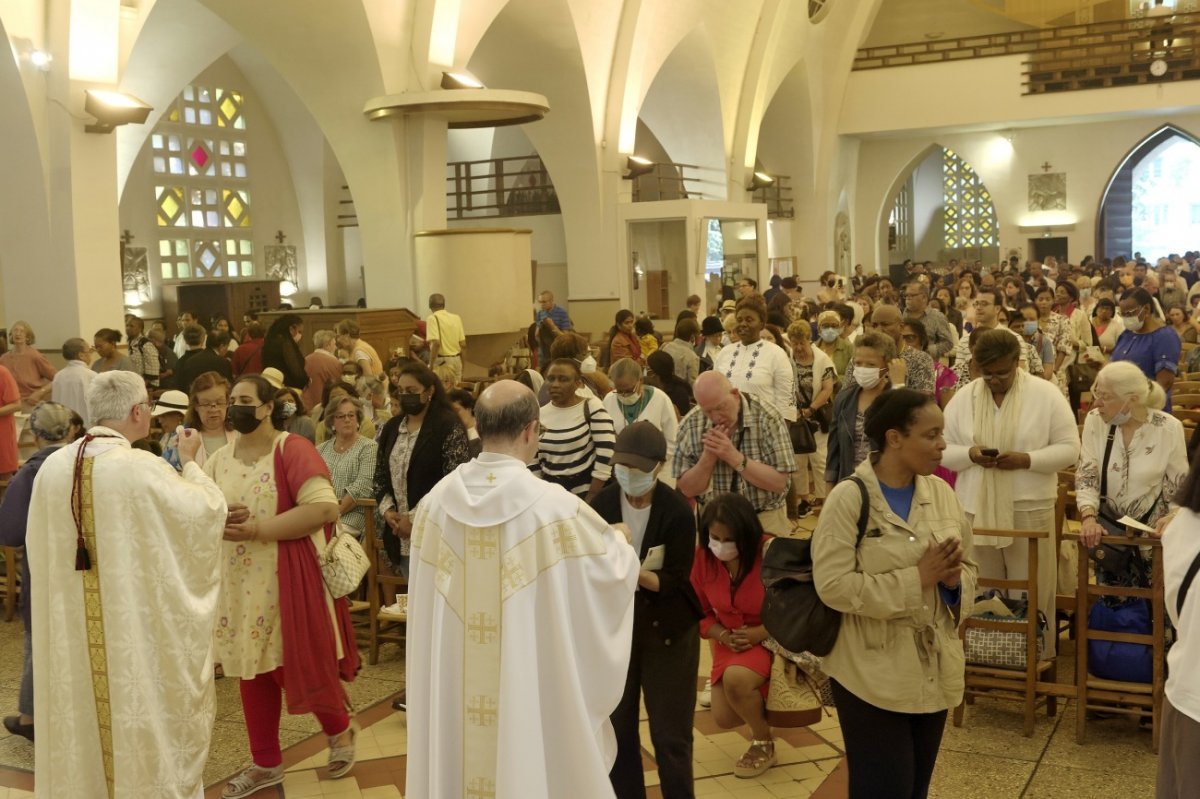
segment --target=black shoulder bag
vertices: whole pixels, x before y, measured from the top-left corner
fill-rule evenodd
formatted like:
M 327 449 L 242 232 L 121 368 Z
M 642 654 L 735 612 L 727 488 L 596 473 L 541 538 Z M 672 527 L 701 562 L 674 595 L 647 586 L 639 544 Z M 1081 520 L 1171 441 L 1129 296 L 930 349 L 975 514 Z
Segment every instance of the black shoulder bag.
M 795 653 L 808 652 L 817 656 L 827 655 L 837 641 L 843 614 L 826 605 L 820 598 L 815 588 L 810 539 L 776 538 L 764 553 L 761 573 L 766 595 L 761 612 L 761 620 L 768 633 L 783 648 Z M 857 526 L 856 551 L 865 535 L 869 513 L 869 499 L 865 483 L 856 476 L 851 476 L 861 493 L 861 507 Z
M 1136 545 L 1125 546 L 1102 543 L 1088 550 L 1089 557 L 1110 580 L 1119 584 L 1148 585 L 1149 568 Z M 1104 512 L 1104 505 L 1107 495 L 1108 470 L 1117 428 L 1110 425 L 1101 467 L 1100 498 L 1096 519 L 1107 535 L 1123 537 L 1127 535 L 1125 527 Z M 1147 523 L 1157 504 L 1157 499 L 1138 521 Z

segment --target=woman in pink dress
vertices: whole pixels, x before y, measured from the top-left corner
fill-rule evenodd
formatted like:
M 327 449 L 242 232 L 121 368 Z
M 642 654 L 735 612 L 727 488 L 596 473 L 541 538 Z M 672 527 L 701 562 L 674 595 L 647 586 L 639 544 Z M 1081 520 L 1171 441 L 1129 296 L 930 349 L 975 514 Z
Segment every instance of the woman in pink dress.
M 751 503 L 739 493 L 722 493 L 704 506 L 698 531 L 699 545 L 690 576 L 704 615 L 700 622 L 700 635 L 714 642 L 711 647 L 713 663 L 711 672 L 713 720 L 727 730 L 748 724 L 752 733 L 752 745 L 734 766 L 735 777 L 750 778 L 766 772 L 776 761 L 774 742 L 766 717 L 765 700 L 773 655 L 761 644 L 769 636 L 759 619 L 765 594 L 761 578 L 762 550 L 766 537 Z
M 939 360 L 934 360 L 934 397 L 939 407 L 944 409 L 952 397 L 959 378 L 954 371 Z M 922 323 L 906 321 L 902 330 L 902 334 L 908 346 L 919 347 L 922 351 L 928 347 L 927 331 Z M 939 465 L 934 470 L 933 474 L 940 477 L 954 488 L 956 480 L 956 473 Z

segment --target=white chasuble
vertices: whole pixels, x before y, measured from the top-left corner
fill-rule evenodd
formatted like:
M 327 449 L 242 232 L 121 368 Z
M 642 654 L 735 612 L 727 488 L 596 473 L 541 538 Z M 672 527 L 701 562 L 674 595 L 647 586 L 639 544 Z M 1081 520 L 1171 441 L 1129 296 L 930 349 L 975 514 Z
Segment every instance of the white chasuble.
M 82 462 L 80 488 L 81 526 L 91 559 L 91 570 L 76 571 L 77 530 L 72 508 L 72 487 L 79 442 L 64 447 L 47 459 L 36 478 L 31 499 L 27 553 L 30 562 L 33 659 L 35 671 L 35 792 L 46 799 L 200 799 L 214 715 L 212 637 L 220 573 L 220 544 L 227 511 L 223 495 L 198 466 L 189 463 L 179 475 L 162 458 L 131 448 L 127 440 L 107 428 L 93 427 L 91 433 L 108 436 L 89 442 Z
M 443 479 L 420 503 L 414 523 L 410 572 L 407 665 L 408 727 L 407 796 L 476 799 L 585 799 L 614 796 L 608 777 L 617 750 L 609 716 L 622 697 L 630 655 L 634 593 L 640 566 L 632 546 L 583 502 L 560 487 L 537 479 L 517 459 L 486 452 Z

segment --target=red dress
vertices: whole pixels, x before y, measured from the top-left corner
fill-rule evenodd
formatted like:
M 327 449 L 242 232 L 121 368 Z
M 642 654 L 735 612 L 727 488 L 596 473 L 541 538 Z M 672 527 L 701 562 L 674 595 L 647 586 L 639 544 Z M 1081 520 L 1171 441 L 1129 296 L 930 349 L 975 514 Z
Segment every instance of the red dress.
M 15 413 L 0 417 L 0 475 L 16 472 L 18 468 L 18 450 L 16 426 L 16 418 Z M 0 406 L 8 405 L 16 402 L 21 399 L 17 382 L 10 371 L 5 366 L 0 366 Z
M 760 614 L 765 597 L 765 590 L 761 580 L 762 550 L 760 546 L 758 556 L 731 596 L 731 578 L 723 563 L 714 557 L 707 548 L 698 548 L 690 578 L 705 615 L 700 621 L 700 634 L 705 637 L 715 621 L 732 630 L 743 626 L 750 627 L 761 624 Z M 713 661 L 711 680 L 714 685 L 720 681 L 726 668 L 732 665 L 748 668 L 766 680 L 770 675 L 772 654 L 760 644 L 738 654 L 715 640 L 712 647 Z M 765 695 L 769 684 L 764 682 L 760 690 Z

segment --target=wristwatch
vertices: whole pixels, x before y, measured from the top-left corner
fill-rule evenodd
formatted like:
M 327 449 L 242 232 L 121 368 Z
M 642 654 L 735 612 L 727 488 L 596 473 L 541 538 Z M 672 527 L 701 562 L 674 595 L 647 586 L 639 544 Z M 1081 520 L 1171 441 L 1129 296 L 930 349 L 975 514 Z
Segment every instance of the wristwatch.
M 742 459 L 739 465 L 734 467 L 735 472 L 741 474 L 745 469 L 748 463 L 748 459 L 746 455 L 743 455 Z

